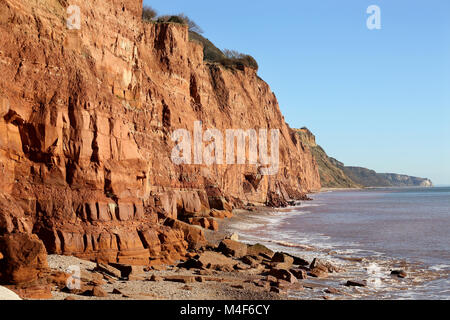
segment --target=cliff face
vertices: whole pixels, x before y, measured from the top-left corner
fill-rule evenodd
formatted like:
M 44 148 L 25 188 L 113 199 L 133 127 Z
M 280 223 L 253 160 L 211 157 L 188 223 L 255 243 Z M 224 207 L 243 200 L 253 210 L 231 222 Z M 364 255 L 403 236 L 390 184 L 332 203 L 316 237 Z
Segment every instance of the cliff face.
M 253 69 L 233 70 L 203 62 L 203 51 L 200 44 L 188 41 L 188 29 L 182 25 L 141 23 L 142 2 L 138 0 L 88 1 L 74 0 L 69 4 L 81 7 L 81 30 L 67 30 L 66 23 L 66 0 L 3 0 L 0 4 L 0 100 L 0 235 L 16 232 L 37 234 L 50 252 L 123 263 L 148 264 L 149 260 L 177 258 L 184 255 L 186 247 L 202 240 L 202 231 L 166 218 L 185 220 L 200 216 L 209 216 L 212 209 L 225 212 L 243 202 L 277 203 L 302 197 L 302 193 L 320 189 L 320 183 L 317 166 L 310 152 L 285 122 L 275 97 L 268 85 L 257 76 Z M 280 129 L 280 165 L 278 173 L 272 176 L 260 176 L 260 167 L 253 165 L 175 165 L 170 158 L 175 144 L 171 139 L 171 133 L 178 129 L 194 130 L 194 121 L 202 121 L 204 129 L 216 128 L 223 132 L 227 129 Z
M 432 187 L 433 185 L 432 181 L 426 178 L 422 178 L 409 176 L 405 175 L 388 173 L 378 173 L 372 170 L 364 168 L 358 167 L 351 167 L 341 166 L 342 169 L 348 177 L 349 177 L 354 181 L 366 187 Z
M 372 170 L 366 168 L 345 166 L 343 163 L 327 155 L 323 148 L 316 144 L 315 136 L 306 128 L 296 130 L 302 142 L 310 149 L 318 164 L 322 187 L 327 188 L 350 188 L 373 187 L 432 187 L 433 185 L 429 179 L 423 178 L 413 177 L 405 175 L 386 173 L 378 173 Z
M 399 186 L 412 186 L 429 187 L 433 187 L 433 183 L 430 179 L 426 178 L 414 177 L 405 175 L 388 173 L 383 173 L 385 174 L 379 174 L 389 181 L 390 181 L 392 185 Z

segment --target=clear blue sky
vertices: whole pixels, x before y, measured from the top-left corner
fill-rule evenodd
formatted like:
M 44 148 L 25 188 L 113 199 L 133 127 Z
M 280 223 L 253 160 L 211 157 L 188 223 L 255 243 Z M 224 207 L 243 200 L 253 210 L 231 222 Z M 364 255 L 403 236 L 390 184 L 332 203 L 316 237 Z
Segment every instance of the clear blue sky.
M 187 0 L 145 0 L 144 3 L 152 6 L 161 14 L 185 13 L 203 28 L 205 36 L 222 49 L 233 49 L 253 55 L 260 64 L 259 75 L 267 81 L 277 96 L 286 120 L 292 128 L 307 126 L 316 136 L 318 141 L 330 155 L 349 165 L 364 166 L 380 172 L 393 172 L 431 178 L 437 184 L 450 184 L 450 0 L 349 0 L 271 1 L 231 0 L 225 1 Z M 381 9 L 382 30 L 369 31 L 366 26 L 367 15 L 366 10 L 369 5 L 378 5 Z

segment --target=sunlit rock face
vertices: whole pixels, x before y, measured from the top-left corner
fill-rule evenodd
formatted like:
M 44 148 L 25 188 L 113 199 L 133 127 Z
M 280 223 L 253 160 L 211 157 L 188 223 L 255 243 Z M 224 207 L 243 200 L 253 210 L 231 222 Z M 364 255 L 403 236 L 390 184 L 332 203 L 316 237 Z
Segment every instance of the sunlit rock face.
M 265 82 L 252 69 L 232 70 L 213 64 L 204 64 L 201 44 L 189 41 L 187 28 L 183 25 L 142 23 L 141 19 L 142 1 L 89 1 L 73 0 L 69 4 L 79 6 L 81 13 L 81 30 L 68 30 L 66 23 L 68 2 L 64 0 L 3 0 L 0 7 L 0 233 L 35 233 L 43 242 L 48 252 L 129 264 L 145 264 L 169 261 L 183 257 L 188 247 L 204 240 L 202 232 L 179 223 L 169 226 L 162 224 L 166 218 L 184 220 L 194 217 L 209 216 L 212 209 L 227 212 L 242 203 L 266 203 L 275 198 L 277 203 L 302 197 L 303 193 L 320 189 L 320 182 L 317 166 L 311 154 L 285 122 L 275 96 Z M 175 165 L 170 158 L 175 143 L 170 137 L 176 129 L 185 129 L 192 133 L 195 121 L 201 121 L 204 129 L 215 128 L 222 132 L 228 129 L 276 129 L 280 130 L 279 169 L 273 176 L 261 176 L 259 165 Z

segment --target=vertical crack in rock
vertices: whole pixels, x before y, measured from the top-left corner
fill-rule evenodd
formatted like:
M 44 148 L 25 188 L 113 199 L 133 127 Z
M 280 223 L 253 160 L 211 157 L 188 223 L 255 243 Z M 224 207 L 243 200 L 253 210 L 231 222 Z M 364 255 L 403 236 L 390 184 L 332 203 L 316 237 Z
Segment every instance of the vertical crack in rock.
M 232 210 L 248 202 L 280 206 L 321 187 L 317 166 L 308 148 L 303 148 L 292 139 L 292 131 L 285 122 L 275 97 L 268 85 L 257 76 L 256 72 L 243 66 L 237 70 L 205 61 L 201 44 L 188 41 L 188 27 L 177 24 L 144 24 L 141 20 L 142 1 L 124 0 L 100 1 L 95 7 L 86 2 L 77 2 L 85 13 L 82 30 L 68 32 L 63 15 L 68 2 L 64 0 L 48 2 L 43 6 L 31 1 L 8 0 L 0 2 L 0 11 L 5 19 L 0 19 L 0 92 L 1 96 L 0 139 L 0 231 L 7 234 L 20 233 L 39 235 L 48 252 L 73 255 L 86 259 L 108 262 L 141 264 L 173 262 L 185 256 L 187 247 L 197 248 L 205 244 L 204 231 L 187 223 L 203 217 L 223 218 L 231 216 Z M 174 144 L 171 140 L 172 133 L 179 128 L 192 131 L 195 121 L 203 121 L 203 130 L 215 128 L 224 134 L 227 129 L 257 130 L 271 128 L 280 130 L 280 171 L 269 177 L 260 177 L 257 165 L 176 165 L 170 160 Z

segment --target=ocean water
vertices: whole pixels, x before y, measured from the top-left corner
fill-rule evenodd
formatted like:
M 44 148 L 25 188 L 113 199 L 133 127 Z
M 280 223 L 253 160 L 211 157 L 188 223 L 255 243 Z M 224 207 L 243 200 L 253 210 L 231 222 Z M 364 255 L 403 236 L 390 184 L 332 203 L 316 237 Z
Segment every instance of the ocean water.
M 241 217 L 230 226 L 239 233 L 244 241 L 264 243 L 273 249 L 287 251 L 311 259 L 318 257 L 326 259 L 344 267 L 347 271 L 341 275 L 334 275 L 326 281 L 311 281 L 310 290 L 289 293 L 293 296 L 308 299 L 317 299 L 323 297 L 323 286 L 336 287 L 344 293 L 337 298 L 344 299 L 450 299 L 450 188 L 387 188 L 328 192 L 312 195 L 313 201 L 303 202 L 300 206 L 272 212 L 262 215 L 252 214 Z M 343 285 L 346 279 L 358 279 L 368 281 L 368 288 L 348 288 Z M 405 269 L 409 275 L 405 280 L 391 276 L 390 272 L 395 269 Z

